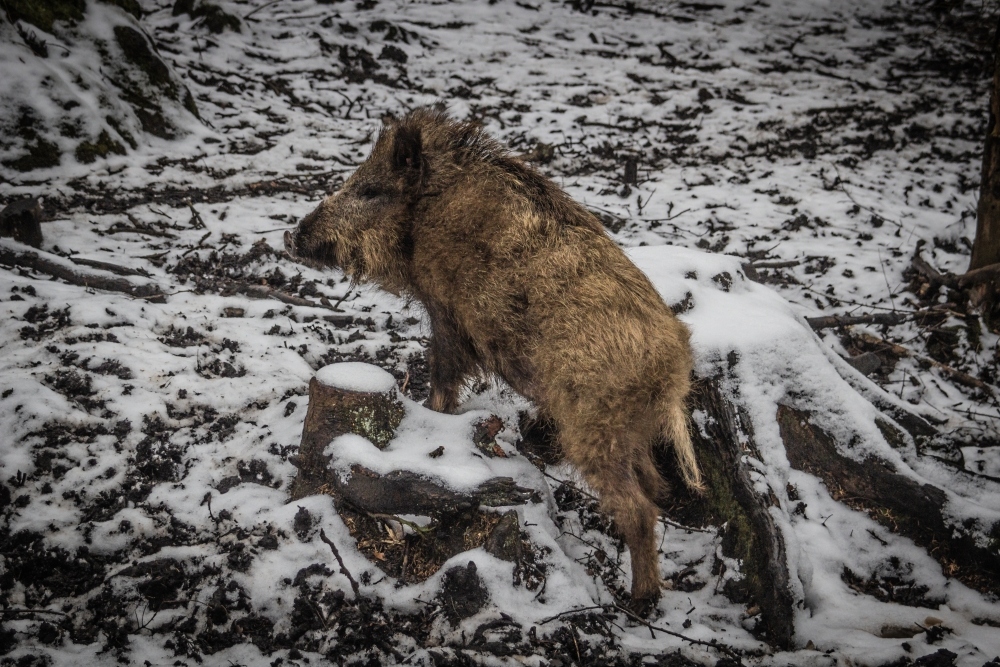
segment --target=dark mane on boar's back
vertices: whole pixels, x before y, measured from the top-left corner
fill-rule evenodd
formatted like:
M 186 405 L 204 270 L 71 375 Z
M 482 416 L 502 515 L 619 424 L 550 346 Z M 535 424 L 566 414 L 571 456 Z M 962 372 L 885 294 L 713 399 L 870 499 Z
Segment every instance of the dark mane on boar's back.
M 355 280 L 375 282 L 392 293 L 411 295 L 425 306 L 431 327 L 428 355 L 432 388 L 428 406 L 447 413 L 457 409 L 459 389 L 470 376 L 492 372 L 535 403 L 541 415 L 556 424 L 562 454 L 581 471 L 615 521 L 632 555 L 632 606 L 644 611 L 659 598 L 660 581 L 655 539 L 656 503 L 666 487 L 653 462 L 653 447 L 664 441 L 672 443 L 683 480 L 694 489 L 701 489 L 700 474 L 689 437 L 685 404 L 693 363 L 687 328 L 673 316 L 647 278 L 605 233 L 599 221 L 552 182 L 512 154 L 474 123 L 455 121 L 439 110 L 419 109 L 385 123 L 369 156 L 336 194 L 327 198 L 284 238 L 289 254 L 299 260 L 340 268 Z

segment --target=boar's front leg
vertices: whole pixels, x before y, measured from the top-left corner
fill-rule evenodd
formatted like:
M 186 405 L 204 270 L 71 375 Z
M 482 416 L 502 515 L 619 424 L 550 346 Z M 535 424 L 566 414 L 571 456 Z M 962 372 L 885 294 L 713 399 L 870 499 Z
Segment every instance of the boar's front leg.
M 429 345 L 428 358 L 431 390 L 427 405 L 432 410 L 447 413 L 454 413 L 457 409 L 459 391 L 466 379 L 478 370 L 478 358 L 467 335 L 463 334 L 456 323 L 450 317 L 431 312 L 432 334 Z

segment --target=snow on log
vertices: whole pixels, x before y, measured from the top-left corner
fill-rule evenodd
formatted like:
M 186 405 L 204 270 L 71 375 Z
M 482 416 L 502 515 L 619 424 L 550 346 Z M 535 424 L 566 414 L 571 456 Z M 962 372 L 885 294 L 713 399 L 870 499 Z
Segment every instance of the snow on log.
M 955 472 L 919 457 L 917 443 L 936 434 L 928 420 L 877 387 L 817 341 L 808 323 L 773 291 L 746 280 L 737 258 L 707 255 L 676 247 L 630 248 L 629 255 L 647 273 L 667 302 L 685 304 L 676 310 L 691 329 L 700 379 L 691 397 L 693 438 L 709 489 L 704 498 L 691 498 L 677 482 L 667 512 L 688 526 L 707 522 L 721 527 L 722 568 L 736 569 L 721 588 L 731 599 L 745 603 L 757 620 L 756 634 L 777 647 L 791 647 L 822 635 L 831 627 L 876 626 L 878 612 L 857 617 L 829 607 L 814 591 L 824 586 L 851 587 L 849 573 L 872 552 L 869 540 L 879 541 L 879 557 L 932 571 L 935 566 L 944 574 L 984 593 L 1000 589 L 1000 557 L 995 546 L 1000 527 L 998 512 L 945 490 L 922 475 L 943 481 Z M 673 460 L 661 456 L 661 470 L 671 479 Z M 809 505 L 824 507 L 820 517 Z
M 836 442 L 822 429 L 812 423 L 808 412 L 779 404 L 777 420 L 790 464 L 821 479 L 834 498 L 870 515 L 874 520 L 896 533 L 907 537 L 928 550 L 947 572 L 969 586 L 986 592 L 1000 589 L 1000 554 L 977 543 L 975 534 L 962 526 L 952 525 L 944 511 L 951 499 L 946 491 L 931 484 L 918 481 L 884 460 L 872 456 L 861 463 L 839 453 Z

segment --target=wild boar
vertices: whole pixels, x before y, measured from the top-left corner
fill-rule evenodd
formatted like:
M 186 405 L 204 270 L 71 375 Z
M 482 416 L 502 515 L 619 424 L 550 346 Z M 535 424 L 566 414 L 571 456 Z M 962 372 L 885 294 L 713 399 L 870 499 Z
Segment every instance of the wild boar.
M 556 424 L 561 451 L 599 495 L 602 509 L 611 515 L 631 553 L 633 606 L 644 611 L 659 599 L 660 583 L 655 536 L 657 504 L 665 485 L 654 464 L 653 447 L 665 439 L 672 443 L 683 480 L 695 490 L 703 485 L 688 431 L 685 403 L 693 364 L 688 331 L 661 299 L 647 278 L 606 234 L 596 217 L 473 123 L 456 121 L 437 110 L 418 109 L 397 120 L 387 119 L 370 154 L 336 194 L 327 198 L 284 238 L 291 257 L 341 269 L 356 280 L 374 282 L 390 292 L 412 296 L 425 307 L 431 330 L 428 354 L 431 386 L 428 407 L 445 413 L 457 410 L 460 387 L 471 376 L 492 372 L 535 403 L 540 413 Z

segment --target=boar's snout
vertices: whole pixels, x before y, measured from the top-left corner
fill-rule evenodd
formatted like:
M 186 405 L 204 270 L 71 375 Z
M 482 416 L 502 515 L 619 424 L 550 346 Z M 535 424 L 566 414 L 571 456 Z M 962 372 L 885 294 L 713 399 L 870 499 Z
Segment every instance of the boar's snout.
M 284 248 L 291 258 L 302 263 L 319 267 L 330 262 L 332 255 L 329 241 L 322 241 L 320 232 L 322 204 L 302 219 L 294 230 L 284 232 Z

